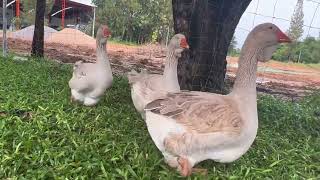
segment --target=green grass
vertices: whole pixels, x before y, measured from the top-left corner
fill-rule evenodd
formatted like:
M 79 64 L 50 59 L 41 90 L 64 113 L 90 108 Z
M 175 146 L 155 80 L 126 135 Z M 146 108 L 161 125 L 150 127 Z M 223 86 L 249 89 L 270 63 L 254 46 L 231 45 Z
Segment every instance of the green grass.
M 305 66 L 316 69 L 320 71 L 320 63 L 316 64 L 306 64 Z
M 302 67 L 307 68 L 318 70 L 319 70 L 320 73 L 320 63 L 316 64 L 310 64 L 300 63 L 286 62 L 282 62 L 282 63 L 291 65 L 298 66 Z
M 67 83 L 71 75 L 71 66 L 63 65 L 46 61 L 38 61 L 20 62 L 0 58 L 0 179 L 12 178 L 17 179 L 148 179 L 175 179 L 182 178 L 174 170 L 169 168 L 164 162 L 161 155 L 150 138 L 144 123 L 132 105 L 129 87 L 125 78 L 119 77 L 115 78 L 114 85 L 97 107 L 93 108 L 88 108 L 69 103 L 69 89 Z M 259 133 L 252 147 L 243 157 L 231 164 L 223 164 L 207 161 L 197 165 L 208 169 L 210 179 L 320 179 L 320 173 L 320 95 L 315 95 L 295 104 L 278 100 L 268 96 L 260 97 L 258 104 L 259 114 Z M 189 179 L 206 179 L 204 176 L 194 175 Z
M 108 40 L 108 43 L 113 44 L 118 44 L 132 46 L 139 46 L 139 44 L 134 42 L 120 40 L 115 38 Z

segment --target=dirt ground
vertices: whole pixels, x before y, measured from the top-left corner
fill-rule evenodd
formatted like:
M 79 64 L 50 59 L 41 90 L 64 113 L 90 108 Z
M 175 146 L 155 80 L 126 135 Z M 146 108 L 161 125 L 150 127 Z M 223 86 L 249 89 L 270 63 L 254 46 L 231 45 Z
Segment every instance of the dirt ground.
M 270 61 L 267 63 L 259 63 L 258 74 L 258 91 L 263 93 L 274 94 L 274 95 L 294 100 L 307 94 L 315 89 L 320 90 L 320 66 L 316 68 L 290 63 L 283 63 L 274 61 Z M 159 45 L 132 46 L 109 43 L 107 47 L 108 55 L 110 57 L 111 63 L 116 74 L 122 74 L 133 68 L 137 69 L 146 68 L 152 72 L 161 72 L 164 63 L 166 48 Z M 45 54 L 48 58 L 65 63 L 73 63 L 80 60 L 91 62 L 95 62 L 95 48 L 91 41 L 89 46 L 78 45 L 75 43 L 67 43 L 47 41 L 45 44 Z M 8 45 L 10 51 L 23 55 L 28 55 L 31 50 L 31 42 L 23 40 L 9 38 Z M 228 57 L 228 79 L 233 82 L 238 62 L 238 58 Z

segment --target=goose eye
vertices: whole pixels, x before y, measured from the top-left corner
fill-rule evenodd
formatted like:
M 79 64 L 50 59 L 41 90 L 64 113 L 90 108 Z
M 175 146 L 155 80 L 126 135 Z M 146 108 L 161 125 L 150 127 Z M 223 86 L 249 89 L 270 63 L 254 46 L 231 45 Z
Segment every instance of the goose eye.
M 269 29 L 273 29 L 273 27 L 269 27 Z

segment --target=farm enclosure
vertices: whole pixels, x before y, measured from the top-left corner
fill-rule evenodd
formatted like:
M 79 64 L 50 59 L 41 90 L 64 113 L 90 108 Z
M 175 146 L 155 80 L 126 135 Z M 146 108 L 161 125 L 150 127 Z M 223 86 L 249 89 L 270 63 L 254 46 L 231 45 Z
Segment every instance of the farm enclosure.
M 310 90 L 320 88 L 320 66 L 316 65 L 302 65 L 291 63 L 284 63 L 273 61 L 263 64 L 259 64 L 258 82 L 260 91 L 278 95 L 286 97 L 293 98 L 304 96 Z M 46 28 L 45 39 L 45 53 L 47 57 L 64 63 L 73 63 L 79 60 L 91 62 L 95 61 L 95 39 L 77 30 L 67 28 L 59 32 Z M 129 45 L 116 43 L 111 41 L 107 48 L 110 59 L 114 68 L 118 70 L 118 73 L 123 74 L 133 68 L 139 69 L 144 68 L 148 69 L 152 72 L 161 73 L 164 63 L 166 51 L 166 47 L 160 44 L 138 45 Z M 23 55 L 29 55 L 31 47 L 32 28 L 27 28 L 19 32 L 9 33 L 9 47 L 10 51 Z M 237 57 L 228 57 L 228 79 L 233 80 L 237 66 Z
M 166 43 L 156 36 L 158 32 L 163 38 L 167 32 L 170 36 L 170 27 L 164 26 L 151 34 L 147 34 L 144 43 L 138 40 L 145 37 L 135 33 L 137 24 L 133 23 L 122 31 L 116 28 L 117 23 L 101 21 L 104 23 L 110 23 L 116 34 L 108 43 L 107 48 L 114 76 L 114 86 L 107 91 L 97 107 L 89 108 L 69 103 L 70 92 L 68 81 L 72 74 L 72 64 L 80 60 L 91 62 L 96 61 L 95 47 L 96 43 L 90 32 L 67 28 L 58 31 L 45 25 L 45 59 L 30 57 L 31 45 L 34 29 L 32 25 L 17 31 L 7 33 L 10 55 L 0 60 L 0 179 L 20 178 L 21 177 L 29 179 L 35 178 L 54 179 L 59 178 L 72 179 L 176 179 L 180 176 L 166 164 L 149 136 L 145 123 L 135 110 L 130 97 L 130 87 L 125 76 L 128 71 L 146 69 L 153 73 L 162 73 L 167 49 Z M 237 161 L 226 165 L 210 161 L 201 163 L 199 167 L 208 168 L 208 177 L 227 179 L 287 179 L 298 178 L 318 179 L 320 170 L 319 158 L 320 96 L 318 92 L 320 88 L 320 64 L 285 63 L 271 60 L 267 63 L 258 63 L 258 100 L 259 126 L 258 135 L 249 151 Z M 229 56 L 226 79 L 228 92 L 232 86 L 238 65 L 238 58 Z M 254 26 L 259 20 L 260 14 L 257 10 L 252 13 L 258 19 L 247 21 Z M 123 42 L 136 34 L 137 42 Z M 239 24 L 237 31 L 250 31 Z M 274 14 L 269 20 L 279 23 Z M 135 3 L 131 8 L 139 10 L 139 4 Z M 253 0 L 255 7 L 259 7 L 259 1 Z M 199 174 L 195 174 L 195 178 L 206 178 Z M 130 1 L 112 1 L 124 4 Z M 308 29 L 316 30 L 311 23 Z M 138 1 L 156 3 L 161 1 Z M 108 0 L 96 0 L 103 3 Z M 275 98 L 265 94 L 273 94 Z M 133 30 L 128 35 L 128 30 Z

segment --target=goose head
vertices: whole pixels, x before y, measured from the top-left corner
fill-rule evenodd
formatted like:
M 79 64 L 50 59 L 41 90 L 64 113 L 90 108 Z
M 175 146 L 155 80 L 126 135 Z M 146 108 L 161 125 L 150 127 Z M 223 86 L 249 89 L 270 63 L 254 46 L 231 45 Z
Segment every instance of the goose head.
M 108 26 L 104 25 L 101 25 L 98 30 L 97 33 L 96 38 L 100 45 L 101 44 L 106 44 L 107 40 L 111 35 L 111 32 Z
M 184 49 L 188 49 L 189 47 L 189 46 L 186 39 L 185 35 L 181 34 L 177 34 L 175 35 L 174 35 L 170 41 L 168 46 L 169 50 L 174 52 L 174 55 L 178 58 L 182 57 L 181 56 L 181 52 L 182 53 Z
M 277 48 L 278 43 L 290 43 L 291 41 L 289 37 L 284 33 L 275 25 L 271 23 L 265 23 L 257 26 L 251 31 L 248 37 L 250 39 L 255 42 L 252 45 L 259 49 L 258 56 L 258 61 L 265 62 L 269 60 L 272 56 L 272 55 Z

